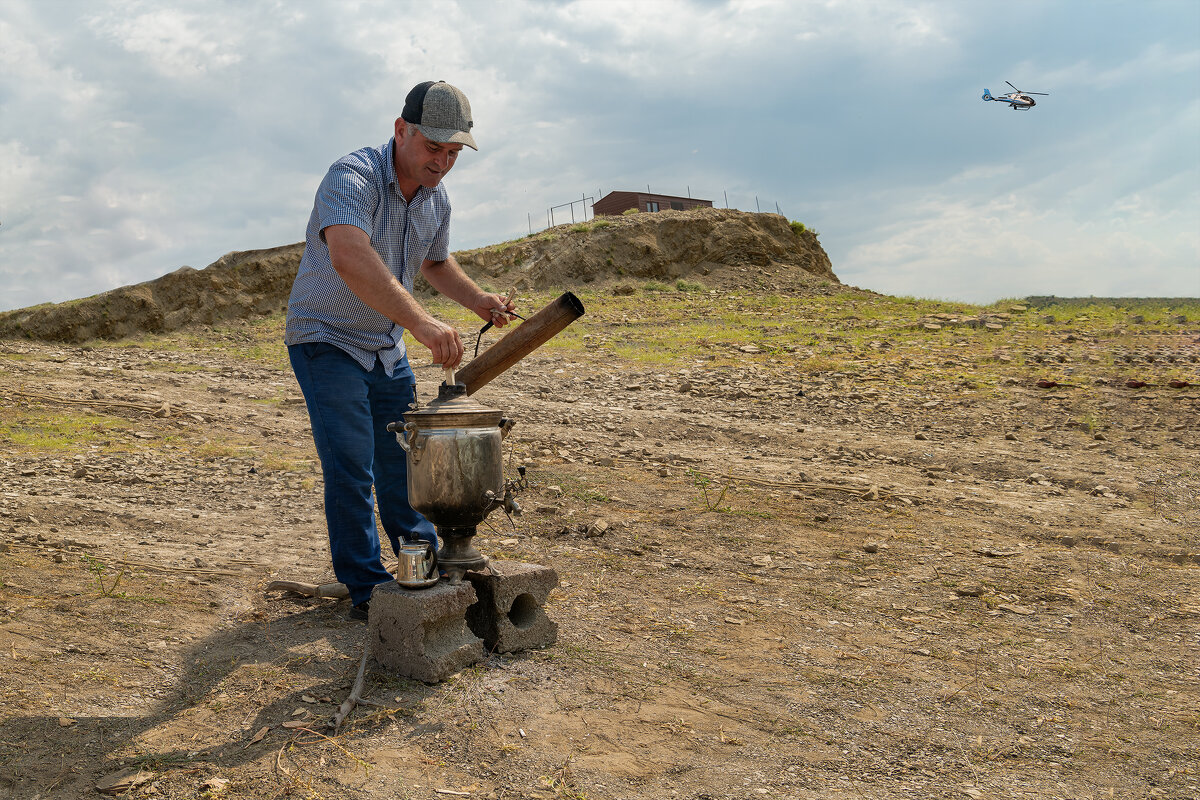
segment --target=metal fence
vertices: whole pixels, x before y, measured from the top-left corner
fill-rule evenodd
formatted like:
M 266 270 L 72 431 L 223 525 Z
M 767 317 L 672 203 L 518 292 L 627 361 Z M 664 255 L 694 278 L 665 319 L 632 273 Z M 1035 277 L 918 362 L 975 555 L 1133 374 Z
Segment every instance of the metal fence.
M 546 209 L 546 223 L 544 228 L 540 227 L 535 230 L 532 225 L 532 214 L 527 211 L 527 226 L 529 235 L 551 228 L 559 224 L 566 224 L 568 220 L 573 224 L 594 219 L 594 205 L 596 197 L 605 197 L 604 192 L 598 189 L 593 197 L 581 192 L 581 198 L 551 206 Z M 759 195 L 753 195 L 753 211 L 761 213 L 765 210 L 770 213 L 772 204 L 775 213 L 784 215 L 778 201 L 761 201 Z M 731 205 L 727 190 L 721 190 L 725 208 L 749 211 L 751 209 Z M 686 197 L 692 198 L 689 184 L 686 188 Z M 649 184 L 647 184 L 647 194 L 654 194 Z

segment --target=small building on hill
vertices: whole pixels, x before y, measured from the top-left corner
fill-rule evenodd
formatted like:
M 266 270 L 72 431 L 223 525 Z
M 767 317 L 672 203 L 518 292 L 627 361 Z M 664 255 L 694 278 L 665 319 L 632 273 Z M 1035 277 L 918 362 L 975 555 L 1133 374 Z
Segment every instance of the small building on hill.
M 632 208 L 642 212 L 651 212 L 669 210 L 684 210 L 700 207 L 713 207 L 712 201 L 686 197 L 682 197 L 642 192 L 616 191 L 607 194 L 593 205 L 593 214 L 598 215 L 619 215 Z

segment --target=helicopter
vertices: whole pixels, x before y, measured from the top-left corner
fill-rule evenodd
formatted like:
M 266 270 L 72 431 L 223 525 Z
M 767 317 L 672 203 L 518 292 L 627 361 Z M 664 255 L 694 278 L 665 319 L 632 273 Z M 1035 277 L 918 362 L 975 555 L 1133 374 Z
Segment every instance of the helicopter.
M 1008 102 L 1013 110 L 1028 110 L 1035 106 L 1036 102 L 1031 95 L 1035 95 L 1048 96 L 1048 93 L 1030 92 L 1024 92 L 1016 87 L 1010 82 L 1006 81 L 1007 84 L 1014 89 L 1014 91 L 997 97 L 992 96 L 989 90 L 985 88 L 982 97 L 984 101 Z

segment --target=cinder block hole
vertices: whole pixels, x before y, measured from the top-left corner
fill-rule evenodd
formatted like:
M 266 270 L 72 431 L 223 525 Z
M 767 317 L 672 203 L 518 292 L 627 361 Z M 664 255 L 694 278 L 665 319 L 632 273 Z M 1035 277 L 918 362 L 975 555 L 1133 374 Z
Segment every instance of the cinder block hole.
M 517 628 L 523 630 L 530 628 L 536 621 L 540 606 L 531 594 L 525 593 L 516 597 L 508 614 L 509 621 Z

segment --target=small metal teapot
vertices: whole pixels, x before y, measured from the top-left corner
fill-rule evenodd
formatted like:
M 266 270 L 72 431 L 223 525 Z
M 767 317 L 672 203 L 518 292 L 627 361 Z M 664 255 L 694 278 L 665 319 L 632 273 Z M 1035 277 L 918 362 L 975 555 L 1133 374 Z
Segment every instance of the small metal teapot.
M 396 573 L 397 583 L 404 588 L 413 589 L 428 588 L 439 581 L 437 553 L 433 545 L 426 540 L 402 541 L 398 557 L 398 567 Z

